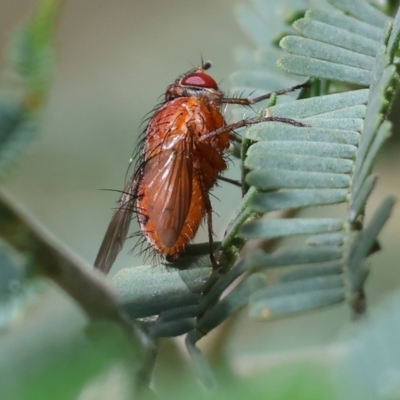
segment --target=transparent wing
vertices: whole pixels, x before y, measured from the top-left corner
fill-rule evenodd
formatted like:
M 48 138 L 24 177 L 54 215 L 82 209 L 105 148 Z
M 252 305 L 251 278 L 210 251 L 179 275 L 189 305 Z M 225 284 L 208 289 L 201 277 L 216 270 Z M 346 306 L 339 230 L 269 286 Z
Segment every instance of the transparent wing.
M 139 178 L 138 174 L 136 172 L 131 178 L 126 186 L 119 202 L 119 205 L 111 220 L 104 237 L 95 261 L 94 267 L 107 274 L 114 262 L 117 256 L 121 250 L 128 233 L 128 231 L 135 205 L 137 188 L 138 188 Z

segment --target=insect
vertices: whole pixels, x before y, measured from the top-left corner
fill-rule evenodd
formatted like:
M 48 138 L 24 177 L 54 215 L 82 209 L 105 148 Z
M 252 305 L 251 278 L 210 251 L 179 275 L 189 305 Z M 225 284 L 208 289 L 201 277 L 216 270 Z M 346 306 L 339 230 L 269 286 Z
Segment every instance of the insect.
M 211 67 L 211 62 L 204 62 L 200 68 L 191 70 L 181 76 L 166 89 L 164 103 L 155 110 L 144 131 L 143 144 L 135 171 L 125 187 L 116 210 L 106 232 L 95 262 L 95 267 L 107 274 L 124 243 L 132 217 L 136 214 L 141 232 L 154 250 L 169 260 L 177 259 L 195 235 L 204 217 L 207 222 L 211 261 L 214 267 L 218 265 L 213 253 L 212 209 L 209 193 L 227 167 L 224 155 L 232 140 L 239 140 L 233 131 L 239 128 L 265 121 L 279 121 L 303 126 L 295 121 L 286 118 L 272 117 L 245 119 L 232 124 L 227 124 L 221 111 L 223 104 L 238 104 L 247 106 L 270 97 L 271 93 L 254 99 L 226 97 L 212 77 L 204 72 Z M 304 87 L 303 84 L 275 93 L 282 94 Z

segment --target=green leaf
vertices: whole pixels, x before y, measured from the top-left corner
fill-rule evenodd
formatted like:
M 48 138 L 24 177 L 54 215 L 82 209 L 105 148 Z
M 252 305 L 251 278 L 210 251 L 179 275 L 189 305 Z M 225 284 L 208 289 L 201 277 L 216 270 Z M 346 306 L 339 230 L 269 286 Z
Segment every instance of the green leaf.
M 268 154 L 263 143 L 259 143 L 251 147 L 248 152 L 248 156 L 245 163 L 245 166 L 250 169 L 261 169 L 265 170 L 274 169 L 279 169 L 316 172 L 340 174 L 346 174 L 352 171 L 354 164 L 351 160 L 329 157 L 307 156 L 283 153 L 284 154 Z
M 379 43 L 378 41 L 369 39 L 357 33 L 357 34 L 345 29 L 315 20 L 315 14 L 306 13 L 306 17 L 295 22 L 293 26 L 300 34 L 311 39 L 322 41 L 324 43 L 331 44 L 340 48 L 350 50 L 353 52 L 367 55 L 373 57 L 376 55 Z
M 221 300 L 212 307 L 208 309 L 206 314 L 199 319 L 196 328 L 201 332 L 209 332 L 220 324 L 231 315 L 241 309 L 248 303 L 249 297 L 252 293 L 264 287 L 266 283 L 266 277 L 262 274 L 253 274 L 241 283 L 229 294 L 225 298 Z
M 279 316 L 307 311 L 329 306 L 345 301 L 345 294 L 343 286 L 332 289 L 314 290 L 310 290 L 304 293 L 279 297 L 275 297 L 268 299 L 262 299 L 252 302 L 249 311 L 249 316 L 256 319 L 268 319 Z
M 358 15 L 353 12 L 349 13 L 353 16 L 347 15 L 341 12 L 330 10 L 329 11 L 317 9 L 312 10 L 308 11 L 306 15 L 311 19 L 315 20 L 348 32 L 353 33 L 368 39 L 378 42 L 381 40 L 382 32 L 382 26 L 377 27 L 353 17 Z
M 344 232 L 338 232 L 336 233 L 324 233 L 309 237 L 306 241 L 307 246 L 308 245 L 315 246 L 325 245 L 323 246 L 342 246 L 344 243 Z
M 286 56 L 279 60 L 278 65 L 287 72 L 304 76 L 310 75 L 322 79 L 330 79 L 349 83 L 353 83 L 361 85 L 368 85 L 371 79 L 371 72 L 363 69 L 351 67 L 352 66 L 343 66 L 325 61 L 316 59 L 311 59 L 307 57 L 293 55 L 295 56 Z
M 327 218 L 304 219 L 298 218 L 294 218 L 292 219 L 261 220 L 248 223 L 243 226 L 240 233 L 240 236 L 248 239 L 268 239 L 276 237 L 280 237 L 301 234 L 313 234 L 325 232 L 341 231 L 344 227 L 341 219 Z
M 369 271 L 363 267 L 364 261 L 376 242 L 376 237 L 394 201 L 389 202 L 377 215 L 383 215 L 376 224 L 374 229 L 366 229 L 369 234 L 366 241 L 362 227 L 362 217 L 367 199 L 373 188 L 375 179 L 370 176 L 374 159 L 391 131 L 391 123 L 381 121 L 387 113 L 394 89 L 398 82 L 396 66 L 390 65 L 394 48 L 384 45 L 389 41 L 391 45 L 399 39 L 399 27 L 393 33 L 388 18 L 365 3 L 357 1 L 349 7 L 342 2 L 330 2 L 346 11 L 347 15 L 339 11 L 311 10 L 293 25 L 302 36 L 287 36 L 280 42 L 283 48 L 293 54 L 285 57 L 278 62 L 287 71 L 321 78 L 370 86 L 370 90 L 359 90 L 282 103 L 268 108 L 265 115 L 295 120 L 308 126 L 299 127 L 279 122 L 255 125 L 246 131 L 246 138 L 255 142 L 246 152 L 245 165 L 249 171 L 245 181 L 263 193 L 255 193 L 248 205 L 257 213 L 341 202 L 350 202 L 347 226 L 346 219 L 332 220 L 326 217 L 303 219 L 296 218 L 253 221 L 244 225 L 240 231 L 241 237 L 268 239 L 303 234 L 315 235 L 306 239 L 306 244 L 342 252 L 344 279 L 352 287 L 346 296 L 353 309 L 362 309 L 354 303 Z M 271 265 L 269 255 L 250 257 L 249 263 L 262 268 Z M 290 264 L 301 264 L 299 254 L 294 254 Z
M 340 114 L 340 118 L 349 118 L 347 107 L 361 106 L 361 110 L 366 110 L 362 105 L 368 101 L 369 91 L 366 89 L 361 89 L 347 92 L 331 94 L 312 98 L 297 100 L 299 101 L 275 105 L 275 106 L 268 108 L 269 116 L 276 116 L 289 117 L 294 119 L 298 119 L 318 116 L 323 118 L 330 117 L 332 112 L 335 112 L 335 118 Z M 270 126 L 268 124 L 264 124 L 264 129 Z M 366 114 L 362 114 L 363 119 Z
M 365 258 L 367 257 L 375 242 L 378 234 L 389 217 L 396 200 L 391 195 L 384 200 L 374 214 L 370 222 L 353 243 L 349 253 L 348 263 L 351 267 L 349 271 L 350 281 L 355 291 L 361 288 L 365 280 L 366 276 L 363 263 Z
M 333 118 L 334 129 L 328 127 L 322 128 L 317 125 L 320 123 L 325 123 L 326 119 L 322 118 L 314 118 L 310 117 L 302 120 L 297 119 L 305 124 L 310 123 L 312 127 L 307 126 L 302 128 L 277 122 L 272 122 L 265 126 L 253 126 L 246 131 L 246 137 L 254 141 L 264 141 L 267 143 L 276 141 L 285 142 L 283 141 L 298 142 L 312 142 L 333 143 L 353 145 L 358 145 L 360 138 L 360 132 L 353 130 L 347 130 L 348 121 L 356 121 L 357 127 L 359 127 L 358 120 L 351 119 Z M 313 122 L 315 121 L 318 128 L 315 128 Z
M 154 315 L 166 310 L 176 308 L 183 304 L 188 305 L 193 305 L 198 304 L 201 296 L 200 289 L 210 274 L 210 267 L 194 267 L 190 269 L 180 270 L 162 265 L 156 266 L 145 265 L 122 269 L 114 276 L 113 280 L 119 294 L 119 299 L 125 310 L 132 318 L 138 318 L 146 316 Z
M 256 194 L 252 199 L 250 206 L 256 213 L 265 213 L 278 210 L 298 208 L 306 206 L 331 204 L 340 203 L 346 201 L 347 195 L 347 189 L 328 189 L 323 191 L 316 189 L 293 189 L 291 190 L 282 190 L 266 194 L 262 193 Z
M 308 266 L 304 266 L 293 271 L 288 272 L 280 275 L 277 282 L 287 282 L 306 279 L 310 278 L 323 276 L 328 275 L 341 275 L 343 271 L 342 270 L 342 264 L 340 260 L 332 260 L 334 261 L 318 262 L 317 261 L 316 265 Z
M 355 196 L 352 200 L 350 205 L 349 220 L 350 223 L 355 223 L 356 219 L 362 212 L 365 206 L 366 202 L 372 191 L 377 181 L 377 176 L 371 175 L 367 178 L 366 178 Z
M 341 249 L 333 246 L 320 246 L 316 247 L 304 247 L 299 249 L 289 250 L 285 250 L 281 249 L 271 254 L 264 253 L 260 250 L 253 252 L 251 256 L 247 260 L 248 265 L 254 268 L 277 268 L 285 266 L 290 266 L 307 264 L 322 263 L 335 260 L 340 260 L 342 257 Z
M 297 171 L 293 171 L 281 169 L 258 169 L 248 173 L 246 177 L 246 182 L 263 190 L 271 190 L 293 188 L 307 189 L 320 188 L 327 188 L 331 189 L 340 188 L 345 188 L 350 186 L 350 176 L 343 174 Z
M 385 25 L 388 17 L 382 13 L 374 7 L 365 1 L 361 0 L 354 0 L 351 2 L 344 0 L 328 0 L 330 3 L 339 9 L 344 11 L 354 16 L 361 21 L 363 21 L 373 26 L 381 28 Z
M 340 12 L 331 12 L 320 10 L 314 10 L 308 11 L 303 19 L 297 20 L 294 24 L 295 29 L 304 37 L 290 36 L 283 38 L 280 44 L 283 48 L 294 55 L 285 56 L 277 62 L 285 71 L 300 75 L 351 83 L 368 86 L 371 82 L 371 72 L 374 67 L 374 59 L 379 50 L 381 40 L 384 35 L 382 29 L 390 18 L 369 6 L 365 8 L 365 2 L 361 1 L 350 7 L 345 6 L 342 2 L 332 2 L 334 5 L 342 8 L 351 14 L 347 15 Z
M 286 36 L 280 43 L 281 47 L 291 54 L 299 55 L 326 61 L 336 64 L 340 64 L 361 69 L 368 71 L 372 70 L 374 63 L 374 57 L 347 50 L 347 49 L 324 43 L 306 38 L 295 36 Z

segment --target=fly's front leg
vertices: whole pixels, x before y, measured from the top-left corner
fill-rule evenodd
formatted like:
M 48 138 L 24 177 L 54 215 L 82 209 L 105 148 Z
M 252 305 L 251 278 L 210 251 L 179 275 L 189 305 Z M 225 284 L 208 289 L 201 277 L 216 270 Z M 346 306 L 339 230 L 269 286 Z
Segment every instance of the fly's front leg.
M 286 89 L 284 89 L 274 92 L 268 93 L 264 95 L 252 99 L 248 97 L 246 98 L 225 98 L 221 99 L 221 103 L 228 104 L 234 104 L 246 106 L 250 106 L 264 100 L 270 99 L 274 95 L 281 95 L 289 93 L 295 91 L 299 89 L 308 88 L 310 85 L 309 81 Z
M 294 126 L 303 127 L 308 126 L 290 118 L 269 116 L 267 112 L 266 112 L 264 117 L 259 118 L 257 117 L 247 119 L 243 119 L 235 123 L 226 125 L 203 136 L 198 140 L 203 141 L 223 133 L 230 132 L 230 140 L 240 143 L 243 141 L 234 132 L 234 130 L 263 122 L 273 121 L 290 124 Z M 272 95 L 282 95 L 299 89 L 308 88 L 310 84 L 308 80 L 307 82 L 285 89 L 263 95 L 253 99 L 249 98 L 223 98 L 219 101 L 223 104 L 233 104 L 246 106 L 250 106 L 264 100 L 271 98 Z

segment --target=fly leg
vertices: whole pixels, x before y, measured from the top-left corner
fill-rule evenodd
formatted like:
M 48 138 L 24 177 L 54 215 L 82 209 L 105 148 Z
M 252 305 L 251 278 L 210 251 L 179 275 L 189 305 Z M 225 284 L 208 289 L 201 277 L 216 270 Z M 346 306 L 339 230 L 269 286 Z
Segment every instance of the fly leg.
M 206 208 L 207 226 L 210 250 L 210 258 L 212 265 L 213 269 L 215 269 L 219 268 L 219 264 L 215 258 L 213 251 L 214 250 L 212 221 L 212 208 L 209 196 L 207 192 L 203 190 L 203 195 L 204 203 Z
M 233 131 L 240 128 L 245 127 L 264 122 L 272 122 L 272 121 L 290 124 L 294 126 L 303 127 L 308 126 L 290 118 L 269 116 L 266 112 L 264 117 L 260 118 L 256 117 L 255 118 L 243 119 L 235 123 L 226 125 L 207 134 L 202 136 L 199 140 L 202 141 L 206 140 L 212 137 L 229 131 L 231 140 L 241 143 L 241 138 L 236 135 Z M 258 102 L 268 99 L 273 95 L 281 95 L 300 89 L 309 87 L 309 82 L 307 82 L 285 89 L 263 95 L 253 99 L 249 98 L 222 98 L 220 103 L 229 104 L 234 104 L 246 106 L 250 106 Z
M 257 118 L 243 119 L 235 123 L 230 124 L 220 128 L 201 137 L 200 140 L 204 140 L 213 136 L 230 131 L 230 140 L 236 142 L 241 143 L 242 139 L 234 133 L 234 130 L 244 127 L 263 122 L 271 121 L 287 123 L 296 126 L 304 127 L 305 125 L 295 120 L 289 118 L 268 116 L 267 112 L 263 118 Z M 282 95 L 300 89 L 308 88 L 311 82 L 307 81 L 303 83 L 289 88 L 288 88 L 266 94 L 253 99 L 249 97 L 245 98 L 223 98 L 220 100 L 222 104 L 233 104 L 246 106 L 250 106 L 259 102 L 270 98 L 274 95 Z
M 219 268 L 219 264 L 216 259 L 213 252 L 214 248 L 213 234 L 212 219 L 212 207 L 209 195 L 207 190 L 204 184 L 201 174 L 196 171 L 200 183 L 200 187 L 202 195 L 202 201 L 203 199 L 206 215 L 207 227 L 209 243 L 210 254 L 210 258 L 213 269 Z
M 220 175 L 218 175 L 218 180 L 221 180 L 231 184 L 235 186 L 237 186 L 241 188 L 242 186 L 240 182 L 236 180 L 224 177 Z
M 223 98 L 220 103 L 229 104 L 235 104 L 247 106 L 250 106 L 258 102 L 269 99 L 273 95 L 281 95 L 286 94 L 293 91 L 310 87 L 310 83 L 311 82 L 307 81 L 303 83 L 296 85 L 292 87 L 269 93 L 266 94 L 253 99 L 249 98 Z M 201 60 L 202 70 L 208 70 L 213 64 L 209 61 L 204 62 L 203 59 Z
M 308 126 L 293 119 L 283 117 L 279 117 L 267 116 L 268 117 L 246 119 L 238 121 L 238 122 L 226 125 L 207 134 L 202 136 L 197 140 L 204 141 L 212 137 L 217 136 L 223 133 L 244 127 L 246 127 L 264 122 L 281 122 L 289 124 L 294 126 L 301 127 L 305 127 Z
M 304 82 L 304 83 L 288 88 L 266 94 L 253 99 L 249 98 L 250 97 L 244 98 L 225 98 L 221 99 L 221 103 L 228 104 L 234 104 L 246 106 L 250 106 L 258 102 L 269 99 L 274 95 L 281 95 L 289 93 L 299 89 L 307 88 L 310 86 L 309 81 Z

